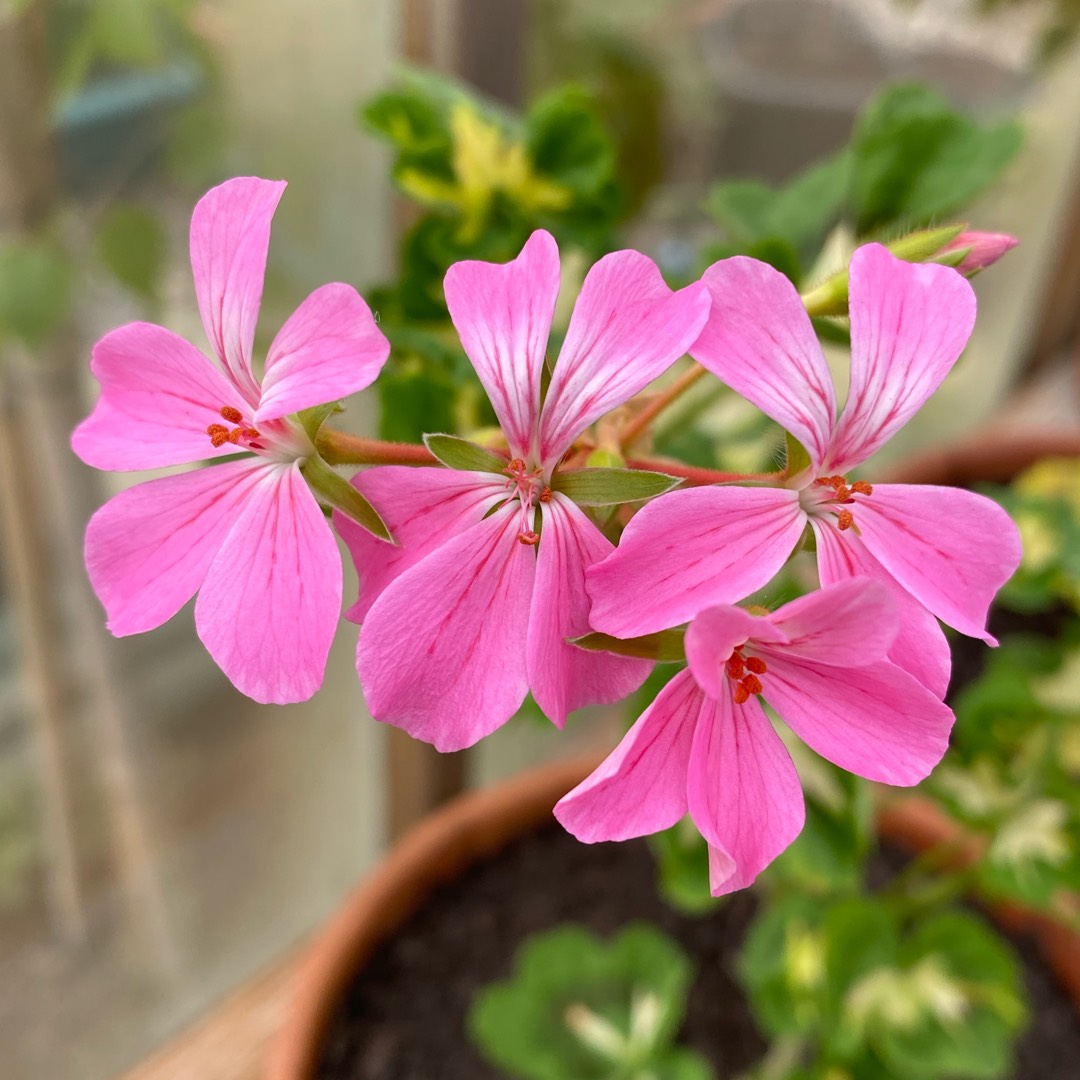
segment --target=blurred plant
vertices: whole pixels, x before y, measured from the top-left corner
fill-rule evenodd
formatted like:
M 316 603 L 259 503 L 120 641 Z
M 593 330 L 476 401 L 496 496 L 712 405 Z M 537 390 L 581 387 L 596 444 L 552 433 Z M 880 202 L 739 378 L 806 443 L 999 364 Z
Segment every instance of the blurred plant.
M 628 925 L 611 942 L 603 942 L 583 927 L 566 925 L 527 940 L 517 952 L 514 975 L 509 981 L 487 987 L 474 1001 L 468 1018 L 472 1039 L 490 1062 L 520 1080 L 712 1080 L 713 1071 L 695 1052 L 673 1045 L 683 1017 L 692 972 L 689 961 L 677 944 L 647 924 Z

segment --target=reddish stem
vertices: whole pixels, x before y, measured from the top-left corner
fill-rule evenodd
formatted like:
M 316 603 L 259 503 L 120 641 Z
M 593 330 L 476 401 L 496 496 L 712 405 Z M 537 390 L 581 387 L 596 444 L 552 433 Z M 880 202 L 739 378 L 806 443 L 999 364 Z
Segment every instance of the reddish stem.
M 702 486 L 723 483 L 734 483 L 756 481 L 774 482 L 783 478 L 783 471 L 753 474 L 733 473 L 725 472 L 686 465 L 673 459 L 651 457 L 638 459 L 628 459 L 626 463 L 629 468 L 660 472 L 681 477 L 694 486 Z
M 441 464 L 425 445 L 390 442 L 353 436 L 324 426 L 318 434 L 317 449 L 321 457 L 330 465 L 385 465 L 394 464 L 416 466 L 428 466 Z

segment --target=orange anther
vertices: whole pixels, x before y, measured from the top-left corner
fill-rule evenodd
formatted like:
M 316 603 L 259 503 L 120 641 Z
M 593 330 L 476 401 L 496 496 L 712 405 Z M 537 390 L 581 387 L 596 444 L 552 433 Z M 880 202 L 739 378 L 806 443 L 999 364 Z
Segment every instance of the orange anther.
M 736 653 L 731 656 L 726 665 L 726 670 L 729 677 L 737 681 L 742 678 L 745 672 L 744 659 L 740 654 Z
M 756 675 L 750 674 L 743 678 L 739 684 L 739 687 L 745 690 L 748 695 L 755 694 L 760 694 L 762 691 L 762 683 Z
M 227 441 L 234 444 L 239 444 L 242 435 L 242 431 L 238 426 L 227 433 Z
M 829 478 L 829 485 L 835 488 L 838 488 L 846 485 L 846 478 L 840 475 L 834 475 Z
M 743 704 L 750 698 L 750 692 L 740 683 L 735 687 L 734 696 L 734 700 L 736 704 Z
M 819 477 L 813 481 L 814 486 L 826 487 L 831 486 L 829 478 L 823 477 Z
M 260 437 L 260 432 L 253 427 L 243 427 L 241 431 L 242 436 L 247 438 L 254 439 Z
M 842 484 L 835 489 L 835 499 L 842 502 L 849 498 L 851 494 L 851 490 L 846 485 Z
M 510 473 L 521 472 L 525 470 L 525 463 L 519 458 L 513 458 L 509 463 L 506 471 Z
M 538 497 L 539 501 L 543 503 L 549 503 L 552 497 L 552 489 L 546 485 L 542 490 Z
M 854 518 L 852 512 L 846 509 L 841 509 L 837 515 L 837 523 L 840 531 L 844 531 L 853 527 L 854 523 Z
M 752 656 L 746 659 L 746 666 L 748 670 L 756 675 L 760 675 L 766 673 L 767 669 L 766 663 L 760 658 Z
M 517 538 L 522 544 L 533 546 L 539 543 L 540 538 L 539 534 L 533 531 L 522 531 Z
M 243 418 L 242 413 L 234 407 L 230 406 L 223 406 L 220 411 L 220 415 L 227 421 L 233 424 L 239 424 Z
M 855 481 L 851 486 L 851 492 L 858 493 L 867 496 L 872 495 L 873 489 L 871 484 L 865 481 Z

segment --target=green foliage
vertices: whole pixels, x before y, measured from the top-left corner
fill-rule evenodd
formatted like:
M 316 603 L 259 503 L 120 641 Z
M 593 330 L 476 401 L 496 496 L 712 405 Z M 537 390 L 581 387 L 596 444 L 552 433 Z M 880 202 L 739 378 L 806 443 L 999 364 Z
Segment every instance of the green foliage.
M 830 230 L 845 221 L 860 240 L 887 237 L 924 227 L 961 212 L 1000 175 L 1020 147 L 1020 129 L 1014 122 L 985 127 L 952 108 L 936 92 L 924 86 L 908 84 L 888 88 L 867 104 L 857 120 L 849 145 L 776 189 L 751 180 L 717 184 L 708 195 L 706 209 L 722 229 L 724 240 L 705 251 L 706 262 L 740 253 L 767 261 L 799 284 L 813 265 Z
M 815 900 L 796 894 L 767 907 L 753 925 L 740 961 L 740 972 L 760 1024 L 775 1039 L 796 1039 L 817 1063 L 884 1080 L 922 1080 L 1005 1077 L 1010 1065 L 1012 1042 L 1025 1020 L 1018 966 L 1007 945 L 977 917 L 961 911 L 936 912 L 910 925 L 895 907 L 869 897 Z
M 39 347 L 52 336 L 68 316 L 72 304 L 75 269 L 69 255 L 48 237 L 32 238 L 0 242 L 0 339 L 11 337 L 31 348 Z
M 476 444 L 457 437 L 443 434 L 430 434 L 424 436 L 424 442 L 428 448 L 442 463 L 450 468 L 471 471 L 481 471 L 495 473 L 505 473 L 508 464 L 506 459 Z
M 146 300 L 153 301 L 159 296 L 164 269 L 167 243 L 163 226 L 154 214 L 137 205 L 114 205 L 104 216 L 98 228 L 96 240 L 98 254 L 104 264 L 123 285 Z
M 528 940 L 517 953 L 512 979 L 489 987 L 475 998 L 469 1017 L 470 1032 L 476 1045 L 493 1064 L 519 1080 L 642 1080 L 709 1080 L 712 1071 L 692 1052 L 671 1046 L 682 1019 L 691 973 L 689 962 L 676 944 L 648 925 L 630 925 L 606 944 L 584 928 L 568 925 Z
M 679 478 L 658 472 L 633 469 L 605 468 L 587 468 L 578 470 L 560 471 L 553 476 L 553 487 L 581 506 L 613 506 L 650 499 L 671 490 L 682 482 Z
M 709 883 L 708 846 L 688 816 L 672 827 L 650 837 L 649 844 L 656 862 L 658 887 L 666 902 L 677 911 L 692 915 L 704 914 L 718 906 L 722 900 L 712 896 Z

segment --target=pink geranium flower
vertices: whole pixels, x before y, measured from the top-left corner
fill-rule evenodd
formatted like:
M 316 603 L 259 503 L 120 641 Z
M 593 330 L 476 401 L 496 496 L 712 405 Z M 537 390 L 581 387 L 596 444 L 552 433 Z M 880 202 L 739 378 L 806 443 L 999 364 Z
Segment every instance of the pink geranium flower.
M 702 364 L 789 431 L 808 452 L 809 465 L 778 487 L 715 486 L 673 492 L 644 507 L 630 522 L 615 553 L 588 573 L 594 628 L 622 638 L 641 635 L 684 622 L 709 605 L 734 602 L 764 586 L 784 564 L 810 524 L 816 538 L 818 567 L 822 586 L 859 574 L 884 582 L 901 610 L 901 626 L 889 656 L 938 694 L 945 694 L 950 668 L 948 648 L 934 615 L 963 633 L 994 643 L 984 629 L 990 602 L 1020 562 L 1018 530 L 998 504 L 972 492 L 947 487 L 866 483 L 846 475 L 883 445 L 933 393 L 963 351 L 975 319 L 975 297 L 968 282 L 951 268 L 902 262 L 878 244 L 860 247 L 850 263 L 851 376 L 847 404 L 838 421 L 832 380 L 816 336 L 796 290 L 781 273 L 754 259 L 736 257 L 716 263 L 703 275 L 714 302 L 708 324 L 691 352 Z
M 185 340 L 160 326 L 133 322 L 106 335 L 93 349 L 91 367 L 102 388 L 94 413 L 76 429 L 71 444 L 83 461 L 106 470 L 137 470 L 234 456 L 214 466 L 150 481 L 119 494 L 92 516 L 86 535 L 86 566 L 113 633 L 122 636 L 157 628 L 199 591 L 194 617 L 199 635 L 213 658 L 241 691 L 262 703 L 308 699 L 320 686 L 341 603 L 341 566 L 335 538 L 299 467 L 314 450 L 300 425 L 285 415 L 346 396 L 372 383 L 390 351 L 362 298 L 347 284 L 328 284 L 311 293 L 284 325 L 270 346 L 261 382 L 252 368 L 252 350 L 274 211 L 286 184 L 240 177 L 211 190 L 195 207 L 189 238 L 198 305 L 217 365 Z
M 548 717 L 561 726 L 568 712 L 587 703 L 615 701 L 639 686 L 650 668 L 648 662 L 576 649 L 565 639 L 588 632 L 584 571 L 613 547 L 574 503 L 551 487 L 553 474 L 572 443 L 590 424 L 635 394 L 683 355 L 703 327 L 710 299 L 700 283 L 673 294 L 650 259 L 632 250 L 609 254 L 592 267 L 584 283 L 542 406 L 541 379 L 560 277 L 558 249 L 550 234 L 538 230 L 510 263 L 461 262 L 450 268 L 444 281 L 447 303 L 464 348 L 490 398 L 512 456 L 504 473 L 385 466 L 365 471 L 353 482 L 379 508 L 401 547 L 392 548 L 340 519 L 338 525 L 361 571 L 360 600 L 347 616 L 363 623 L 358 650 L 358 668 L 371 714 L 447 751 L 469 746 L 508 720 L 530 690 Z
M 893 785 L 913 785 L 925 777 L 945 752 L 954 716 L 933 693 L 885 657 L 899 626 L 897 612 L 886 587 L 866 579 L 852 579 L 803 597 L 764 617 L 730 605 L 706 608 L 690 624 L 684 640 L 689 667 L 670 681 L 601 766 L 556 805 L 555 815 L 570 832 L 585 842 L 626 839 L 668 829 L 688 813 L 709 845 L 711 890 L 716 896 L 745 887 L 798 836 L 805 820 L 799 777 L 783 744 L 762 708 L 762 699 L 816 752 L 851 773 Z

